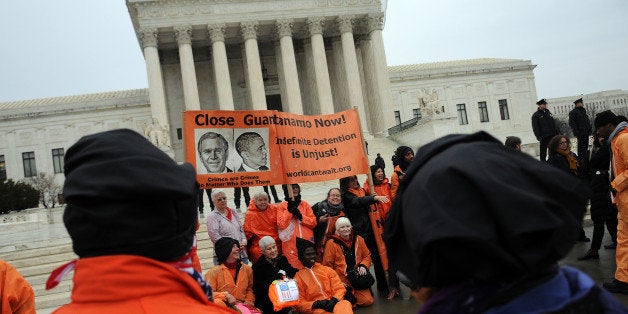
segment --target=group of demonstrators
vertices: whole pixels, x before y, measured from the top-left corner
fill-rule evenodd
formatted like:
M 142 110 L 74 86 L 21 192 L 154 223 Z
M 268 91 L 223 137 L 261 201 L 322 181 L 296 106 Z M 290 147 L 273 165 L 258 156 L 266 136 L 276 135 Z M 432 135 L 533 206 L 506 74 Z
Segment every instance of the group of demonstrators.
M 82 137 L 65 155 L 65 224 L 79 258 L 60 267 L 51 274 L 46 288 L 55 287 L 66 273 L 75 270 L 71 303 L 58 308 L 57 313 L 265 313 L 297 311 L 303 313 L 352 313 L 355 306 L 368 306 L 374 302 L 372 287 L 377 280 L 378 295 L 394 298 L 399 292 L 399 281 L 411 289 L 411 295 L 423 302 L 419 313 L 623 313 L 627 310 L 605 290 L 596 285 L 587 275 L 573 268 L 559 266 L 557 262 L 567 254 L 578 237 L 590 189 L 575 176 L 505 147 L 485 132 L 468 135 L 450 135 L 422 146 L 415 159 L 413 150 L 400 146 L 392 185 L 388 187 L 382 164 L 371 167 L 374 189 L 361 187 L 354 175 L 340 180 L 339 187 L 329 190 L 327 198 L 312 207 L 300 197 L 300 186 L 291 184 L 293 195 L 280 204 L 271 204 L 266 193 L 255 194 L 242 225 L 235 211 L 227 207 L 225 193 L 215 189 L 211 195 L 217 209 L 208 218 L 208 231 L 214 244 L 215 265 L 202 275 L 196 252 L 196 231 L 199 226 L 196 204 L 198 186 L 194 169 L 188 164 L 179 165 L 140 135 L 130 130 L 115 130 Z M 383 221 L 387 259 L 381 259 L 377 236 L 368 215 L 371 205 L 377 206 Z M 284 302 L 272 289 L 281 285 L 298 291 L 298 299 Z M 614 288 L 621 289 L 625 283 L 625 264 L 619 265 Z M 612 180 L 619 196 L 625 186 Z M 618 234 L 618 255 L 622 241 Z M 388 281 L 384 271 L 388 262 Z M 372 263 L 376 276 L 369 272 Z
M 254 194 L 242 225 L 236 211 L 227 207 L 227 199 L 224 191 L 217 189 L 212 190 L 211 199 L 217 209 L 208 216 L 207 229 L 215 248 L 214 266 L 206 273 L 205 278 L 214 290 L 214 299 L 229 307 L 242 306 L 254 311 L 258 309 L 265 313 L 286 313 L 290 308 L 277 309 L 270 300 L 269 289 L 273 281 L 294 278 L 299 292 L 299 303 L 293 308 L 303 313 L 350 312 L 352 307 L 373 305 L 374 298 L 371 286 L 377 281 L 378 295 L 391 299 L 399 295 L 399 283 L 395 275 L 389 273 L 390 283 L 387 279 L 386 268 L 382 261 L 381 250 L 375 239 L 382 236 L 373 229 L 370 214 L 372 205 L 378 205 L 379 220 L 383 225 L 389 212 L 392 200 L 392 189 L 381 165 L 372 165 L 373 193 L 367 181 L 362 187 L 355 175 L 339 179 L 339 187 L 329 189 L 326 198 L 312 206 L 301 198 L 301 188 L 299 184 L 291 184 L 283 187 L 291 190 L 283 203 L 272 204 L 266 191 Z M 402 162 L 396 168 L 395 180 L 399 184 L 415 153 L 410 148 L 403 146 L 398 149 Z M 374 269 L 375 277 L 370 273 L 371 263 Z M 247 265 L 250 257 L 251 266 Z

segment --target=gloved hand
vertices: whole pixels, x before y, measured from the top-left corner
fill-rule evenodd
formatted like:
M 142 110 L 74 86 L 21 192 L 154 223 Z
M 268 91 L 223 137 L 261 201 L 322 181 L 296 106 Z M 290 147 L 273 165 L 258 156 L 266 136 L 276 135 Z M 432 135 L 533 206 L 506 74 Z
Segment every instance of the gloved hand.
M 325 306 L 328 301 L 326 300 L 316 300 L 312 305 L 312 309 L 324 309 L 324 304 Z
M 300 220 L 302 221 L 303 220 L 303 216 L 302 215 L 298 208 L 300 201 L 293 201 L 289 200 L 288 203 L 288 211 L 291 213 Z
M 329 312 L 333 312 L 334 310 L 335 305 L 340 301 L 334 297 L 330 298 L 332 299 L 326 301 L 325 307 L 323 309 Z

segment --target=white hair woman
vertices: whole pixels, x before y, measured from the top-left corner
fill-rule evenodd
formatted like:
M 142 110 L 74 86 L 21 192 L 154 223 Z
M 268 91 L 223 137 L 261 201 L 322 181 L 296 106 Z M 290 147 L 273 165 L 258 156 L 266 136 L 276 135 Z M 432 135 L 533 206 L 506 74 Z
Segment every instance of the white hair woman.
M 214 246 L 218 240 L 223 237 L 227 237 L 232 238 L 239 242 L 240 248 L 240 257 L 243 263 L 248 264 L 248 257 L 245 249 L 246 249 L 247 240 L 240 220 L 236 211 L 228 207 L 226 193 L 221 189 L 213 189 L 211 195 L 212 202 L 215 204 L 215 209 L 208 215 L 207 222 L 207 228 L 209 236 Z M 217 258 L 218 257 L 214 256 L 214 265 L 218 265 Z
M 371 257 L 370 252 L 361 236 L 354 234 L 350 220 L 345 217 L 339 217 L 335 224 L 336 229 L 335 234 L 326 244 L 322 264 L 335 270 L 338 274 L 343 283 L 347 288 L 347 293 L 344 298 L 351 302 L 354 306 L 369 306 L 373 304 L 374 299 L 369 287 L 354 287 L 355 283 L 350 282 L 349 276 L 368 276 L 371 263 Z
M 258 241 L 265 236 L 271 236 L 277 243 L 279 240 L 277 226 L 277 207 L 278 205 L 270 203 L 268 194 L 264 192 L 258 192 L 253 197 L 253 202 L 250 203 L 244 221 L 243 229 L 248 242 L 249 256 L 254 264 L 262 255 L 262 252 L 259 246 Z
M 286 257 L 279 254 L 277 245 L 275 239 L 269 236 L 264 236 L 259 241 L 259 247 L 262 253 L 262 257 L 257 260 L 253 265 L 253 290 L 255 297 L 255 306 L 263 311 L 263 313 L 289 313 L 289 308 L 278 312 L 274 312 L 272 303 L 269 298 L 268 293 L 269 287 L 272 281 L 283 278 L 283 276 L 290 278 L 294 277 L 297 270 L 291 266 Z

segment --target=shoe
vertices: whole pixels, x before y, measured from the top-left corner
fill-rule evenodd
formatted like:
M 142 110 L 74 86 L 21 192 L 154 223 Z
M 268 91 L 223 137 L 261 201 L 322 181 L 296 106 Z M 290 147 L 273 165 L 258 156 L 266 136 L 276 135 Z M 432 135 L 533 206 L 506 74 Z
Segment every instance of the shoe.
M 599 259 L 599 255 L 597 250 L 593 250 L 591 249 L 585 253 L 586 254 L 581 257 L 579 257 L 576 259 L 580 261 L 594 259 Z
M 613 281 L 608 283 L 604 283 L 603 286 L 607 291 L 614 293 L 628 294 L 628 283 L 622 282 L 616 279 L 613 279 Z
M 240 207 L 236 207 L 236 211 L 239 215 L 241 212 Z
M 604 248 L 607 249 L 616 249 L 617 245 L 617 244 L 618 243 L 614 242 L 608 245 L 604 245 Z
M 576 241 L 581 242 L 590 242 L 590 238 L 589 238 L 585 236 L 586 237 L 580 238 Z
M 386 299 L 389 300 L 391 300 L 395 298 L 395 297 L 399 297 L 400 295 L 399 291 L 395 289 L 392 289 L 389 293 Z

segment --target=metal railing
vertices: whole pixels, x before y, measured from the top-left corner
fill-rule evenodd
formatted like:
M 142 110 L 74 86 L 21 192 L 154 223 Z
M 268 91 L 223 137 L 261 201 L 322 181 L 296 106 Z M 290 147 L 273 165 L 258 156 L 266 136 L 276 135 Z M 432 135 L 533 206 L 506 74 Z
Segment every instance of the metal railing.
M 401 132 L 402 131 L 412 127 L 416 125 L 418 122 L 420 118 L 418 117 L 414 117 L 416 118 L 411 119 L 388 129 L 388 134 L 390 135 Z

